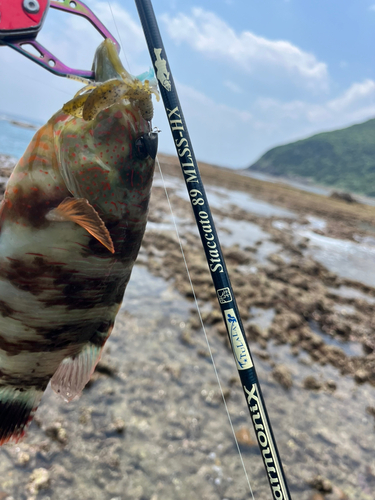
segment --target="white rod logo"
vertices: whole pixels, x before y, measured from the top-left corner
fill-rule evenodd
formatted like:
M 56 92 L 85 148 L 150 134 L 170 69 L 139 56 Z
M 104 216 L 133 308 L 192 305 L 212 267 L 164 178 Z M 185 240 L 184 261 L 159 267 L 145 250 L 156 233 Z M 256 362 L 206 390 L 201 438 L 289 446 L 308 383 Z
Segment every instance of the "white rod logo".
M 161 58 L 161 53 L 162 49 L 160 47 L 159 49 L 155 48 L 154 47 L 154 51 L 156 58 L 154 65 L 157 71 L 156 76 L 160 83 L 167 91 L 171 91 L 171 84 L 169 78 L 170 74 L 167 69 L 167 64 L 165 59 Z
M 253 384 L 250 391 L 244 384 L 243 388 L 247 396 L 247 400 L 253 421 L 255 430 L 257 435 L 258 442 L 261 448 L 264 463 L 266 467 L 273 495 L 274 500 L 286 500 L 290 499 L 283 478 L 280 465 L 266 419 L 262 402 L 258 395 L 258 389 L 256 384 Z
M 247 348 L 246 343 L 235 313 L 233 309 L 226 309 L 225 312 L 225 317 L 229 334 L 233 352 L 234 354 L 238 369 L 243 370 L 248 369 L 253 367 L 249 352 Z

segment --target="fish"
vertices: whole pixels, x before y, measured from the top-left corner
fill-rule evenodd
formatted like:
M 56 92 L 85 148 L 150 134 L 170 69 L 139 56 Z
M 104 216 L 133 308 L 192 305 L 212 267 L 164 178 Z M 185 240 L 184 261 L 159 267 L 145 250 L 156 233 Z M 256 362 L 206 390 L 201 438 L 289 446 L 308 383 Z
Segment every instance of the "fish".
M 159 135 L 152 130 L 151 121 L 153 113 L 152 94 L 157 95 L 156 83 L 148 79 L 142 81 L 132 76 L 124 69 L 113 43 L 107 38 L 97 49 L 94 59 L 95 82 L 86 85 L 36 133 L 11 175 L 0 208 L 0 445 L 10 441 L 17 442 L 24 436 L 49 382 L 55 392 L 68 402 L 81 393 L 99 361 L 103 347 L 111 332 L 136 260 L 145 230 Z

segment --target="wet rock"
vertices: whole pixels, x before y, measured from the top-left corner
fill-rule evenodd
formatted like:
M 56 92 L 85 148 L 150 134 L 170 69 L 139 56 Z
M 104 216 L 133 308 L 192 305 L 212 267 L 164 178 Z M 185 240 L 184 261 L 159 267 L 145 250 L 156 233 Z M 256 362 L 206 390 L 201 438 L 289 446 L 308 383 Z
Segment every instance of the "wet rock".
M 241 386 L 241 381 L 238 375 L 231 376 L 228 382 L 230 386 L 238 385 Z
M 358 369 L 355 373 L 354 376 L 355 381 L 360 384 L 365 383 L 368 379 L 368 374 L 366 370 L 362 369 Z
M 224 387 L 222 391 L 223 391 L 221 396 L 221 393 L 220 396 L 218 394 L 218 398 L 221 403 L 222 401 L 222 396 L 224 397 L 225 401 L 229 401 L 228 400 L 231 396 L 231 389 L 228 387 Z
M 203 321 L 206 325 L 211 325 L 222 322 L 223 321 L 223 317 L 220 311 L 215 309 L 206 313 L 202 313 L 202 317 Z M 200 325 L 200 320 L 199 322 L 199 327 Z
M 30 456 L 29 453 L 21 451 L 17 456 L 17 462 L 18 464 L 23 466 L 28 464 L 30 460 Z M 0 499 L 1 500 L 1 496 Z
M 309 340 L 311 348 L 311 350 L 314 350 L 320 348 L 324 343 L 323 339 L 317 334 L 313 332 Z
M 251 259 L 247 253 L 239 248 L 237 245 L 231 247 L 224 250 L 225 258 L 234 262 L 238 264 L 248 264 L 251 260 Z
M 208 405 L 213 406 L 217 406 L 223 401 L 222 396 L 220 391 L 216 389 L 212 389 L 208 390 L 207 389 L 203 389 L 200 394 L 201 394 L 201 396 Z M 225 394 L 224 392 L 224 396 L 225 398 Z
M 63 481 L 66 483 L 72 483 L 74 480 L 74 474 L 73 474 L 60 464 L 54 464 L 52 468 L 52 471 L 54 479 L 58 481 Z
M 359 203 L 350 193 L 346 192 L 333 191 L 330 195 L 331 198 L 346 202 L 347 203 Z
M 366 411 L 367 413 L 375 418 L 375 407 L 368 406 L 366 409 Z
M 284 265 L 285 263 L 284 259 L 278 254 L 275 253 L 268 256 L 268 260 L 274 264 L 280 266 Z
M 45 434 L 53 440 L 58 442 L 62 444 L 66 444 L 68 440 L 66 430 L 65 430 L 60 422 L 56 422 L 45 428 Z
M 118 469 L 120 466 L 121 461 L 119 455 L 115 453 L 108 453 L 110 454 L 106 455 L 106 462 L 111 469 Z
M 375 350 L 375 342 L 373 338 L 367 338 L 363 343 L 363 347 L 365 354 L 370 354 L 374 352 Z
M 227 337 L 227 331 L 226 327 L 223 323 L 221 324 L 220 324 L 215 327 L 216 331 L 217 332 L 219 336 L 223 337 Z
M 29 482 L 27 486 L 28 491 L 35 496 L 41 489 L 47 489 L 50 485 L 50 474 L 48 470 L 44 468 L 38 468 L 33 471 L 29 479 Z
M 321 320 L 322 324 L 322 328 L 324 332 L 332 336 L 338 335 L 342 338 L 348 338 L 351 333 L 351 322 L 347 316 L 343 317 L 342 312 L 345 308 L 340 305 L 330 303 L 326 303 Z
M 123 434 L 125 431 L 126 427 L 125 422 L 122 418 L 118 417 L 112 422 L 111 427 L 115 432 L 119 434 Z
M 298 243 L 297 245 L 298 249 L 302 250 L 306 250 L 304 249 L 308 248 L 308 243 L 309 239 L 307 238 L 305 238 L 299 242 Z
M 87 424 L 91 423 L 91 415 L 93 410 L 92 408 L 88 408 L 84 407 L 82 408 L 81 409 L 81 413 L 79 417 L 79 423 L 83 425 L 87 425 Z
M 312 494 L 309 500 L 325 500 L 325 497 L 320 493 L 316 493 L 316 492 Z
M 143 487 L 141 485 L 130 487 L 126 490 L 126 500 L 140 500 L 145 497 L 143 497 Z
M 210 357 L 210 353 L 209 353 L 208 349 L 205 349 L 201 348 L 197 350 L 197 351 L 198 356 L 205 358 L 209 358 Z
M 278 365 L 273 369 L 272 374 L 273 378 L 283 387 L 286 389 L 290 389 L 292 387 L 293 383 L 292 375 L 290 371 L 286 366 L 282 365 Z
M 337 385 L 335 381 L 333 380 L 328 380 L 325 384 L 327 390 L 331 391 L 335 391 L 337 389 Z
M 239 444 L 245 447 L 252 447 L 257 446 L 257 442 L 252 437 L 249 429 L 248 428 L 243 426 L 244 427 L 239 428 L 235 433 L 236 438 Z
M 322 383 L 313 376 L 312 375 L 306 377 L 303 382 L 303 386 L 305 389 L 312 390 L 318 390 L 322 388 Z
M 164 433 L 164 437 L 169 441 L 170 440 L 181 440 L 185 438 L 186 436 L 186 431 L 183 429 L 169 429 Z
M 196 342 L 194 341 L 193 336 L 191 329 L 187 327 L 188 328 L 185 328 L 181 334 L 181 342 L 186 345 L 191 346 L 195 345 Z
M 335 486 L 333 486 L 332 492 L 326 495 L 325 496 L 325 500 L 349 500 L 349 499 L 348 495 L 339 488 Z
M 252 350 L 253 354 L 257 356 L 259 358 L 263 360 L 269 360 L 270 358 L 270 354 L 265 350 Z
M 300 315 L 290 311 L 284 309 L 282 312 L 278 313 L 274 321 L 278 324 L 279 328 L 284 331 L 296 328 L 302 326 L 304 322 L 304 320 Z
M 3 177 L 9 177 L 11 173 L 17 162 L 17 161 L 14 157 L 0 153 L 0 175 Z
M 177 364 L 166 364 L 163 366 L 163 370 L 168 373 L 174 378 L 177 379 L 180 377 L 181 373 L 181 365 Z
M 106 375 L 110 377 L 114 377 L 117 373 L 117 368 L 112 360 L 108 359 L 104 360 L 102 358 L 96 366 L 95 371 L 100 373 L 101 374 Z
M 317 490 L 322 493 L 331 493 L 333 489 L 332 486 L 331 482 L 327 479 L 320 475 L 317 475 L 307 483 L 313 488 Z
M 299 355 L 300 349 L 298 345 L 297 346 L 298 341 L 298 337 L 297 336 L 293 336 L 291 343 L 292 347 L 291 348 L 291 354 L 296 357 L 297 356 Z
M 334 367 L 341 369 L 343 367 L 347 365 L 347 357 L 343 351 L 338 347 L 326 345 L 325 345 L 321 348 L 320 352 L 326 357 L 327 361 L 331 363 Z

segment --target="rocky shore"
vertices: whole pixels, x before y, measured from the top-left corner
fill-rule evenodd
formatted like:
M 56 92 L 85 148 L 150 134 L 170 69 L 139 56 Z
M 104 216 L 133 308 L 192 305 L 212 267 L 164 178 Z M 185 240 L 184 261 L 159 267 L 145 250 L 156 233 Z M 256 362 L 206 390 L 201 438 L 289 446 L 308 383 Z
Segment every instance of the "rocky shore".
M 278 216 L 261 217 L 233 205 L 228 215 L 228 210 L 212 209 L 217 218 L 229 217 L 234 220 L 254 223 L 270 235 L 270 240 L 281 247 L 279 251 L 268 255 L 267 261 L 254 272 L 250 266 L 257 264 L 257 254 L 263 240 L 257 240 L 253 246 L 241 248 L 239 242 L 229 247 L 223 247 L 233 287 L 246 325 L 248 338 L 266 349 L 268 340 L 281 344 L 289 343 L 295 355 L 302 350 L 309 353 L 313 361 L 323 365 L 329 363 L 345 375 L 350 374 L 359 383 L 369 382 L 375 386 L 375 319 L 372 300 L 367 301 L 362 297 L 366 295 L 375 301 L 375 288 L 356 281 L 339 277 L 304 253 L 309 244 L 307 239 L 296 240 L 291 224 L 309 225 L 305 215 L 324 216 L 326 223 L 324 229 L 315 229 L 320 234 L 335 238 L 352 240 L 356 237 L 373 237 L 375 230 L 375 207 L 356 207 L 358 212 L 343 201 L 303 192 L 281 185 L 265 196 L 266 183 L 259 181 L 262 185 L 261 198 L 292 210 L 299 214 L 298 219 Z M 181 294 L 191 298 L 191 289 L 186 280 L 186 272 L 181 263 L 181 251 L 174 235 L 147 233 L 144 241 L 147 257 L 145 263 L 151 272 L 166 279 L 173 279 L 176 287 Z M 214 331 L 226 339 L 226 332 L 221 316 L 217 311 L 215 291 L 210 287 L 211 280 L 203 252 L 196 252 L 197 238 L 196 233 L 187 233 L 182 235 L 191 277 L 197 295 L 202 303 L 210 304 L 210 312 L 205 315 L 205 324 L 215 326 Z M 212 167 L 202 164 L 202 180 L 210 184 L 215 176 L 215 183 L 223 187 L 234 187 L 240 191 L 249 192 L 248 187 L 255 181 L 229 171 L 220 172 L 220 176 L 212 175 Z M 160 223 L 169 211 L 163 187 L 156 187 L 153 192 L 153 203 L 150 210 L 150 221 Z M 353 341 L 363 345 L 363 355 L 350 356 L 337 346 L 327 344 L 320 335 L 314 332 L 317 327 L 331 338 L 341 342 Z M 265 309 L 274 309 L 275 313 L 269 328 L 265 331 L 254 323 L 250 312 L 252 307 Z M 188 218 L 189 202 L 174 195 L 173 188 L 169 193 L 176 216 Z M 168 159 L 161 162 L 162 170 L 179 176 L 176 164 Z M 346 297 L 339 294 L 342 286 L 359 291 L 359 296 Z M 193 318 L 191 322 L 191 328 L 200 328 L 199 323 Z M 310 208 L 306 204 L 306 197 L 313 201 Z M 364 221 L 369 225 L 363 230 Z M 274 194 L 279 188 L 279 196 Z
M 116 324 L 103 357 L 87 388 L 79 399 L 66 406 L 48 389 L 24 442 L 0 448 L 0 500 L 72 499 L 139 500 L 241 500 L 252 498 L 223 405 L 224 396 L 255 498 L 265 500 L 271 497 L 228 343 L 228 339 L 176 158 L 159 155 L 164 181 L 156 172 L 146 236 Z M 373 311 L 375 288 L 368 282 L 352 279 L 350 271 L 335 272 L 319 258 L 311 237 L 357 245 L 375 236 L 375 208 L 299 191 L 291 187 L 258 181 L 232 171 L 201 164 L 201 171 L 218 229 L 233 286 L 264 393 L 294 500 L 372 500 L 375 487 L 374 431 L 375 417 L 375 318 Z M 210 347 L 206 344 L 193 293 L 181 255 L 181 242 Z M 212 367 L 210 350 L 213 354 L 224 393 L 219 388 Z M 165 191 L 166 187 L 179 232 L 178 240 Z M 12 161 L 0 155 L 0 164 Z M 1 169 L 3 177 L 9 169 Z

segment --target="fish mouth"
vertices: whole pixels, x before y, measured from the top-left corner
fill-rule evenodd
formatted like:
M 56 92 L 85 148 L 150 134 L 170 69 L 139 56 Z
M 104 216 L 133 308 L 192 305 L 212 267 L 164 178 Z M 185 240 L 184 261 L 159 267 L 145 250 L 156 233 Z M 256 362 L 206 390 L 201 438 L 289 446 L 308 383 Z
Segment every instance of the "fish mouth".
M 122 64 L 117 51 L 116 45 L 108 38 L 100 44 L 95 53 L 92 69 L 94 72 L 96 82 L 104 82 L 111 79 L 123 79 L 125 75 L 129 75 Z
M 97 48 L 92 68 L 95 74 L 95 83 L 87 86 L 82 89 L 68 102 L 63 107 L 64 112 L 87 121 L 94 119 L 100 112 L 116 104 L 128 105 L 140 112 L 140 117 L 150 123 L 153 116 L 152 93 L 159 99 L 157 88 L 151 70 L 136 78 L 127 72 L 121 62 L 117 51 L 117 47 L 110 39 L 106 39 Z M 154 141 L 147 141 L 147 146 L 154 152 Z

